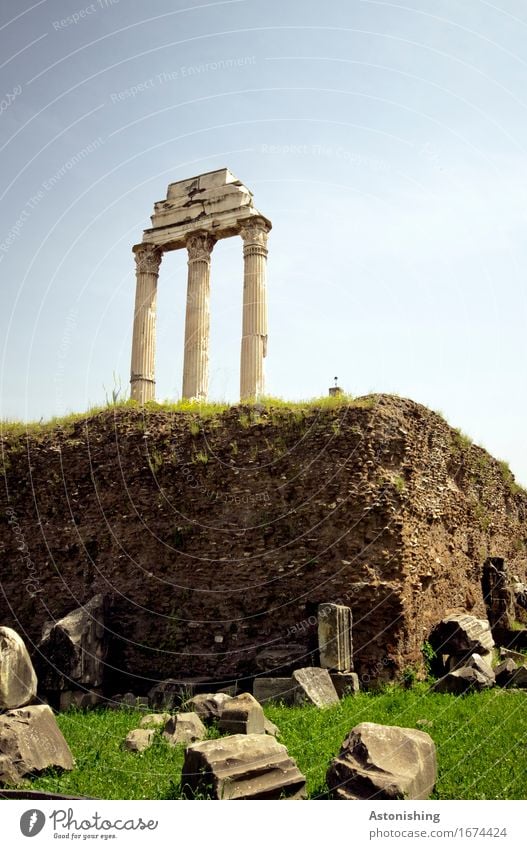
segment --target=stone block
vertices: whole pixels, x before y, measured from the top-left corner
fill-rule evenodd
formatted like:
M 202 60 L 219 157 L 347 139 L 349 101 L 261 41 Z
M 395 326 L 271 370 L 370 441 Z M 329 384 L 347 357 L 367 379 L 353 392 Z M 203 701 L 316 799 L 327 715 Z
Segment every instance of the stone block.
M 44 627 L 42 640 L 39 645 L 39 650 L 44 659 L 38 659 L 38 671 L 40 687 L 47 691 L 72 690 L 72 682 L 92 688 L 98 688 L 103 684 L 104 665 L 107 649 L 104 624 L 106 608 L 106 601 L 104 596 L 100 594 L 56 622 L 47 623 Z
M 219 720 L 226 703 L 230 701 L 233 697 L 225 693 L 218 692 L 218 693 L 199 694 L 186 701 L 184 706 L 187 710 L 194 711 L 200 718 L 205 725 L 209 725 Z
M 249 693 L 244 693 L 233 698 L 224 704 L 218 726 L 220 732 L 231 734 L 265 734 L 265 719 L 262 707 L 256 699 Z
M 476 669 L 481 674 L 487 679 L 489 686 L 493 686 L 495 683 L 495 674 L 490 663 L 487 660 L 477 653 L 472 653 L 466 661 L 466 666 Z
M 306 668 L 295 670 L 293 677 L 294 682 L 299 686 L 295 693 L 295 704 L 311 703 L 320 708 L 324 708 L 329 707 L 339 702 L 339 698 L 328 671 L 317 667 L 306 667 Z
M 352 672 L 344 673 L 334 672 L 330 674 L 331 680 L 340 699 L 346 696 L 352 695 L 356 695 L 360 690 L 359 678 L 357 673 Z
M 437 655 L 446 654 L 461 658 L 475 652 L 483 656 L 491 652 L 495 645 L 488 622 L 467 614 L 459 614 L 449 616 L 440 621 L 433 629 L 429 637 L 429 642 Z
M 248 799 L 305 799 L 305 778 L 299 770 L 295 762 L 288 754 L 286 747 L 278 743 L 273 736 L 262 734 L 248 734 L 231 736 L 192 744 L 186 750 L 181 782 L 184 791 L 191 795 L 205 795 L 217 799 L 243 800 Z
M 17 785 L 22 779 L 22 777 L 9 757 L 5 755 L 0 755 L 0 786 L 11 785 Z
M 62 770 L 72 770 L 75 764 L 68 746 L 58 726 L 52 710 L 46 705 L 34 705 L 13 710 L 0 715 L 0 754 L 5 755 L 13 764 L 18 773 L 22 776 L 41 772 L 51 767 Z
M 458 695 L 473 691 L 480 691 L 493 686 L 494 679 L 491 680 L 475 668 L 471 667 L 462 667 L 447 674 L 434 683 L 431 689 L 439 693 L 448 693 Z
M 516 664 L 512 658 L 506 658 L 503 662 L 498 665 L 494 670 L 496 684 L 501 687 L 506 687 L 509 685 L 516 670 Z
M 279 701 L 291 705 L 294 701 L 294 696 L 297 686 L 293 681 L 292 677 L 284 678 L 278 678 L 256 677 L 253 683 L 253 694 L 260 703 L 264 703 L 268 701 Z
M 155 734 L 155 729 L 138 728 L 129 732 L 124 742 L 124 748 L 130 752 L 139 753 L 144 751 L 152 745 Z
M 265 717 L 264 720 L 264 729 L 265 733 L 276 737 L 280 736 L 280 732 L 278 727 L 272 721 Z
M 0 709 L 11 709 L 21 707 L 30 702 L 35 698 L 37 690 L 37 677 L 24 642 L 17 632 L 10 628 L 3 626 L 0 629 Z
M 418 730 L 364 722 L 353 728 L 343 744 L 340 753 L 332 762 L 327 773 L 327 783 L 334 799 L 344 800 L 380 800 L 427 799 L 433 790 L 437 774 L 436 748 L 433 740 L 427 733 Z
M 149 728 L 164 727 L 171 717 L 169 713 L 156 713 L 154 714 L 148 714 L 142 717 L 139 724 L 140 728 Z
M 173 746 L 191 743 L 195 741 L 203 740 L 206 736 L 207 732 L 206 728 L 197 714 L 193 712 L 186 712 L 177 714 L 169 718 L 164 727 L 163 736 L 168 743 Z
M 318 637 L 320 660 L 321 667 L 334 671 L 343 672 L 351 671 L 353 667 L 352 640 L 352 613 L 350 607 L 331 603 L 319 604 L 318 611 Z

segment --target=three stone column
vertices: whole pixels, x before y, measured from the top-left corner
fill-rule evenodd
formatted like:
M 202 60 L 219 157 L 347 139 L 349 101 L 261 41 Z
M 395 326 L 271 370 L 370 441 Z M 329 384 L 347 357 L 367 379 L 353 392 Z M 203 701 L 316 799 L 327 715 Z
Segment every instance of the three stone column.
M 264 394 L 265 377 L 263 360 L 267 352 L 267 307 L 266 284 L 267 242 L 270 226 L 264 219 L 255 217 L 241 228 L 241 235 L 243 240 L 244 272 L 242 337 L 240 375 L 240 401 L 256 400 Z
M 186 243 L 188 254 L 188 276 L 185 331 L 182 397 L 186 399 L 194 398 L 206 400 L 208 392 L 209 362 L 210 310 L 210 263 L 211 253 L 216 240 L 205 232 L 196 232 L 189 236 Z
M 136 267 L 136 293 L 134 315 L 131 364 L 131 398 L 143 403 L 155 399 L 155 358 L 157 282 L 162 255 L 161 249 L 147 244 L 138 244 L 134 248 Z

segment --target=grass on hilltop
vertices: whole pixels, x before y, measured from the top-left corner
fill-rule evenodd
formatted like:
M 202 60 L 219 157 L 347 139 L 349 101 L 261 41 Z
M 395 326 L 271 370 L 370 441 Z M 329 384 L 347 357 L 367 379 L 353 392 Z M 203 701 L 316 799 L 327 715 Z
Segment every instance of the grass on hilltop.
M 294 707 L 272 704 L 265 708 L 266 715 L 280 727 L 281 739 L 307 779 L 309 798 L 323 798 L 326 791 L 325 778 L 327 767 L 351 727 L 363 721 L 420 729 L 430 734 L 437 746 L 438 780 L 432 799 L 527 799 L 527 691 L 494 689 L 461 697 L 430 692 L 424 683 L 409 690 L 393 686 L 380 694 L 364 693 L 345 699 L 333 708 L 322 710 L 310 706 Z M 172 748 L 159 738 L 151 749 L 139 755 L 123 751 L 122 743 L 129 730 L 138 726 L 141 715 L 138 711 L 98 709 L 90 712 L 71 711 L 57 716 L 58 721 L 77 762 L 76 770 L 59 776 L 49 773 L 31 782 L 32 789 L 109 799 L 157 799 L 180 798 L 180 776 L 184 753 L 184 746 Z M 422 718 L 432 724 L 424 726 L 417 724 Z

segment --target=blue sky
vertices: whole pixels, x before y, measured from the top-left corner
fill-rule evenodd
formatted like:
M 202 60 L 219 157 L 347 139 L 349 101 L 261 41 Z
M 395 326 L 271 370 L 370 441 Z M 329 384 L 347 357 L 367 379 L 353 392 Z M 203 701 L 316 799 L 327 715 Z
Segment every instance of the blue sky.
M 103 402 L 118 375 L 127 392 L 135 282 L 132 252 L 169 182 L 226 165 L 254 192 L 256 206 L 274 222 L 269 241 L 269 346 L 266 366 L 268 393 L 294 399 L 326 394 L 335 374 L 350 393 L 395 392 L 435 408 L 498 457 L 507 459 L 519 480 L 527 485 L 524 423 L 527 418 L 526 361 L 527 9 L 521 0 L 417 0 L 399 4 L 366 0 L 229 0 L 217 3 L 119 0 L 3 2 L 0 24 L 2 78 L 0 128 L 2 175 L 0 190 L 0 417 L 39 419 Z M 242 240 L 230 239 L 215 246 L 212 265 L 211 398 L 237 400 L 241 327 Z M 186 255 L 179 251 L 164 257 L 159 284 L 158 311 L 157 398 L 180 397 L 186 278 Z

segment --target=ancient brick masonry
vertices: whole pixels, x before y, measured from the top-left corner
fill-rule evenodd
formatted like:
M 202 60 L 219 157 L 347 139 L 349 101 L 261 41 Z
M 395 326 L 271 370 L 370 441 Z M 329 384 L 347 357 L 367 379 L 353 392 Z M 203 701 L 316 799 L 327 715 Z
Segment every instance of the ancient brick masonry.
M 502 557 L 524 581 L 527 498 L 483 449 L 466 445 L 439 416 L 412 402 L 383 395 L 331 410 L 297 410 L 238 407 L 203 422 L 195 415 L 152 409 L 110 411 L 68 427 L 28 438 L 3 436 L 6 479 L 0 507 L 0 623 L 21 628 L 37 643 L 44 622 L 61 617 L 99 593 L 110 596 L 108 622 L 110 642 L 105 686 L 112 691 L 148 691 L 159 678 L 200 677 L 217 680 L 266 673 L 287 677 L 293 669 L 318 664 L 317 605 L 328 602 L 349 606 L 353 613 L 354 665 L 362 684 L 391 678 L 421 659 L 420 647 L 435 623 L 448 613 L 466 611 L 483 618 L 486 614 L 481 585 L 483 564 L 487 557 Z

